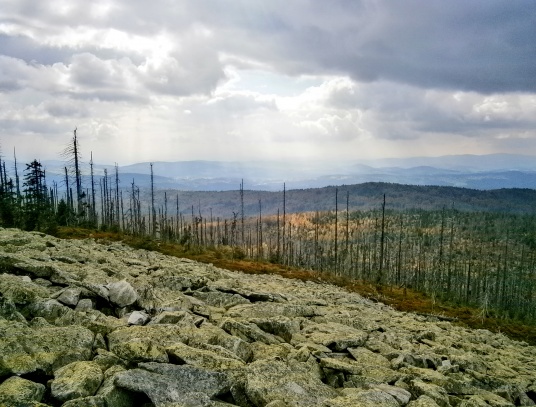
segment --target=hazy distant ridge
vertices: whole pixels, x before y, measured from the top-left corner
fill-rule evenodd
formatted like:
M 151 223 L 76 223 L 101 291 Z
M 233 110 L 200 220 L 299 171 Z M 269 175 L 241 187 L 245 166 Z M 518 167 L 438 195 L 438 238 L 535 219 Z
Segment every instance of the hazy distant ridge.
M 299 162 L 281 161 L 230 162 L 220 161 L 195 161 L 153 162 L 154 183 L 156 188 L 202 191 L 225 191 L 238 189 L 242 178 L 247 189 L 274 191 L 282 190 L 284 182 L 288 189 L 319 188 L 332 185 L 355 184 L 370 182 L 383 182 L 414 185 L 452 186 L 486 190 L 504 188 L 536 188 L 536 157 L 526 155 L 495 154 L 491 155 L 464 155 L 433 157 L 393 158 L 387 159 L 349 162 L 329 163 L 318 161 Z M 120 182 L 122 188 L 126 188 L 133 182 L 141 188 L 150 186 L 150 162 L 119 166 Z M 47 179 L 62 184 L 64 177 L 63 172 L 64 162 L 43 162 L 47 170 Z M 98 175 L 103 175 L 103 168 L 108 168 L 108 176 L 114 173 L 114 166 L 95 165 L 95 170 Z M 20 172 L 25 168 L 21 163 Z M 89 170 L 82 171 L 87 175 Z

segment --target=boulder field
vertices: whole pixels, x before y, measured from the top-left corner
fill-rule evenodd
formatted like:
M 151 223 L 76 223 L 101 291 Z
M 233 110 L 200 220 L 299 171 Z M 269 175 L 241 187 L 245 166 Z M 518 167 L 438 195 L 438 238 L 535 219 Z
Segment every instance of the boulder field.
M 0 406 L 125 407 L 129 406 L 156 407 L 293 407 L 310 406 L 333 407 L 356 406 L 429 407 L 536 406 L 536 348 L 484 330 L 469 330 L 438 319 L 399 312 L 333 285 L 287 279 L 272 275 L 248 275 L 144 250 L 136 250 L 119 243 L 99 243 L 92 239 L 62 240 L 40 233 L 0 228 Z

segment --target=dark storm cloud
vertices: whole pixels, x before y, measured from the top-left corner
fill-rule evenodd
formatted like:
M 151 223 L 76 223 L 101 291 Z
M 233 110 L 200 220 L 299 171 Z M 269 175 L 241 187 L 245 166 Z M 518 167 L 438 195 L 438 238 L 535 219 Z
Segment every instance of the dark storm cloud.
M 236 2 L 231 10 L 218 10 L 224 19 L 210 22 L 219 26 L 227 35 L 221 35 L 222 47 L 252 56 L 291 74 L 306 73 L 345 73 L 358 81 L 388 80 L 426 88 L 438 88 L 476 91 L 483 93 L 536 90 L 536 2 L 531 0 L 515 1 L 429 1 L 411 0 L 407 1 L 343 1 L 321 2 L 305 1 L 296 3 L 270 2 L 270 6 L 245 6 L 241 14 Z M 226 20 L 237 24 L 225 24 Z

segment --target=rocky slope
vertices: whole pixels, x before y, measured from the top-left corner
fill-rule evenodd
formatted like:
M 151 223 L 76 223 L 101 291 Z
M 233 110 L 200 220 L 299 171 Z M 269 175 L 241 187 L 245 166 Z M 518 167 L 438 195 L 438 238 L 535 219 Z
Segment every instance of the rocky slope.
M 117 243 L 103 245 L 92 240 L 64 241 L 39 233 L 27 233 L 10 229 L 0 229 L 0 406 L 130 407 L 267 406 L 272 407 L 317 406 L 332 407 L 355 406 L 488 406 L 536 405 L 536 348 L 484 330 L 467 330 L 445 322 L 397 311 L 331 285 L 297 281 L 269 275 L 252 276 L 142 250 L 135 250 Z

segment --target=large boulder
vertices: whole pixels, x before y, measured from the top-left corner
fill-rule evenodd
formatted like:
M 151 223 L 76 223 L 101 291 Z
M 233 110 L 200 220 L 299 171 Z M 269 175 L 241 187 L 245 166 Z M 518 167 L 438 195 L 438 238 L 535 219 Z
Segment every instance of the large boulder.
M 82 291 L 80 288 L 76 287 L 68 287 L 59 294 L 56 299 L 61 303 L 70 306 L 75 307 L 78 303 L 79 302 Z
M 285 362 L 276 360 L 261 360 L 249 364 L 246 369 L 246 382 L 245 391 L 248 398 L 256 406 L 264 406 L 271 402 L 278 400 L 284 401 L 288 407 L 300 407 L 321 405 L 325 400 L 336 397 L 337 393 L 334 389 L 321 382 L 317 377 L 306 370 L 298 371 L 294 371 Z
M 17 376 L 12 376 L 0 384 L 0 406 L 21 407 L 29 406 L 35 403 L 41 401 L 45 392 L 45 386 L 39 383 L 36 383 Z
M 40 299 L 47 298 L 50 294 L 47 289 L 30 281 L 29 282 L 18 276 L 3 273 L 5 274 L 0 274 L 0 293 L 3 297 L 8 298 L 11 302 L 17 306 L 24 306 L 35 302 Z
M 180 342 L 166 348 L 169 357 L 174 363 L 181 364 L 187 364 L 193 366 L 210 370 L 221 371 L 232 369 L 238 369 L 244 367 L 245 363 L 240 359 L 235 356 L 231 357 L 215 350 L 193 348 Z
M 90 361 L 81 361 L 69 364 L 60 368 L 54 372 L 54 379 L 51 385 L 51 393 L 54 398 L 63 402 L 82 397 L 93 396 L 101 385 L 103 378 L 103 374 L 98 364 Z
M 156 407 L 160 407 L 172 403 L 179 403 L 189 393 L 195 392 L 202 393 L 209 398 L 228 392 L 230 389 L 230 384 L 227 376 L 221 373 L 184 365 L 180 366 L 168 364 L 150 363 L 141 363 L 140 368 L 118 373 L 115 380 L 115 386 L 129 390 L 146 394 L 155 405 Z
M 187 333 L 180 326 L 167 324 L 154 324 L 156 325 L 136 326 L 126 327 L 115 330 L 108 335 L 108 342 L 109 350 L 124 359 L 132 363 L 145 362 L 168 362 L 168 357 L 165 348 L 178 343 L 185 343 L 188 339 Z
M 306 327 L 303 331 L 303 333 L 308 340 L 323 345 L 336 351 L 342 351 L 351 348 L 360 347 L 364 345 L 368 337 L 368 333 L 342 324 L 334 323 L 322 323 L 318 324 L 312 324 Z
M 91 358 L 94 335 L 91 331 L 81 326 L 55 327 L 46 326 L 33 328 L 28 328 L 24 325 L 0 320 L 0 376 L 13 375 L 18 375 L 40 371 L 50 375 L 55 370 L 71 362 L 87 360 Z
M 109 300 L 114 304 L 119 307 L 125 307 L 134 304 L 138 298 L 138 294 L 131 284 L 124 280 L 116 282 L 107 285 L 108 291 Z
M 354 388 L 350 389 L 344 389 L 341 396 L 325 401 L 325 407 L 374 407 L 378 406 L 389 407 L 400 407 L 401 404 L 390 394 L 378 389 L 357 389 Z

